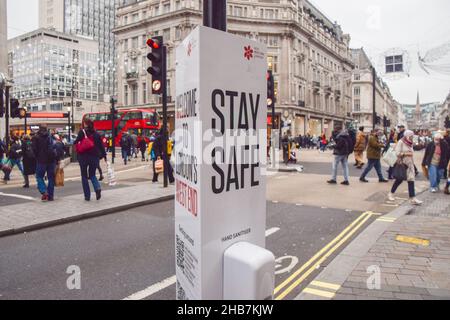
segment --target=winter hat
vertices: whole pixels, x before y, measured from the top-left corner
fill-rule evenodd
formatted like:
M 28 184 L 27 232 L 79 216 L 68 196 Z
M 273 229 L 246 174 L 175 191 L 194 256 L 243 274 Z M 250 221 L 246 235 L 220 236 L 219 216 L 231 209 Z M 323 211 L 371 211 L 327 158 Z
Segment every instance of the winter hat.
M 405 137 L 409 137 L 414 136 L 414 132 L 410 130 L 406 130 L 404 134 Z

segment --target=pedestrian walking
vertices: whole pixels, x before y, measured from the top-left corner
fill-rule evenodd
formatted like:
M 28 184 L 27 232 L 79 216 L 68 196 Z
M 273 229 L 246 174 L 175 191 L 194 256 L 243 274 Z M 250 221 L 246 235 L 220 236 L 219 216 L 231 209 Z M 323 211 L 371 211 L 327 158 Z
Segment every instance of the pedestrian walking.
M 145 138 L 141 136 L 140 137 L 138 144 L 138 147 L 141 153 L 142 157 L 142 162 L 145 162 L 145 153 L 147 148 L 147 144 Z
M 55 174 L 56 168 L 56 161 L 57 157 L 54 145 L 53 140 L 45 126 L 41 126 L 36 136 L 32 140 L 32 148 L 36 162 L 36 177 L 38 185 L 38 189 L 42 196 L 41 200 L 45 202 L 48 201 L 54 201 Z M 48 184 L 47 186 L 44 180 L 45 175 L 47 178 Z
M 347 131 L 337 126 L 333 133 L 333 140 L 335 141 L 334 152 L 334 160 L 332 168 L 332 179 L 326 182 L 332 184 L 337 184 L 337 172 L 339 164 L 341 164 L 343 168 L 344 180 L 341 184 L 346 186 L 350 185 L 349 181 L 349 177 L 348 158 L 352 151 L 353 151 L 351 139 Z
M 131 157 L 135 156 L 134 157 L 136 160 L 138 157 L 138 140 L 138 136 L 133 132 L 130 136 L 132 140 L 131 143 Z
M 124 165 L 127 165 L 128 160 L 131 153 L 131 138 L 130 138 L 128 133 L 126 132 L 124 132 L 122 137 L 120 141 L 120 145 L 121 149 L 122 157 L 124 161 Z
M 9 181 L 10 181 L 10 175 L 16 165 L 24 178 L 24 183 L 25 185 L 24 169 L 23 171 L 22 159 L 23 155 L 22 152 L 22 148 L 20 139 L 16 136 L 12 136 L 12 142 L 8 154 L 8 159 L 11 169 L 11 171 L 8 171 L 5 175 L 3 180 L 5 184 Z
M 362 169 L 365 164 L 364 161 L 364 151 L 366 150 L 367 146 L 367 138 L 365 133 L 364 132 L 365 128 L 364 127 L 360 127 L 358 132 L 356 136 L 356 140 L 354 150 L 355 162 L 356 160 L 355 165 L 358 169 Z
M 284 164 L 287 165 L 289 161 L 289 136 L 290 132 L 286 132 L 283 136 L 281 142 L 282 145 L 283 159 Z
M 164 152 L 164 138 L 165 140 L 164 134 L 162 129 L 161 129 L 158 134 L 154 143 L 153 144 L 152 149 L 154 153 L 156 159 L 160 159 L 164 161 L 164 165 L 165 169 L 163 169 L 167 172 L 169 180 L 171 184 L 175 182 L 175 179 L 173 173 L 173 169 L 170 163 L 168 153 L 166 157 L 166 154 Z M 153 182 L 158 182 L 158 175 L 155 171 L 155 165 L 154 168 L 154 177 Z M 167 140 L 167 150 L 169 150 L 169 145 L 168 145 L 171 141 Z
M 381 151 L 386 145 L 380 141 L 384 133 L 380 129 L 376 129 L 370 136 L 368 145 L 367 152 L 368 163 L 366 168 L 360 178 L 360 182 L 368 183 L 369 181 L 365 178 L 371 170 L 375 168 L 378 175 L 379 181 L 381 183 L 386 183 L 389 181 L 384 178 L 382 171 L 381 163 L 380 158 L 381 160 Z
M 408 183 L 408 188 L 409 196 L 411 204 L 416 205 L 420 205 L 424 202 L 416 199 L 415 186 L 415 181 L 416 173 L 415 175 L 414 157 L 413 159 L 414 153 L 413 143 L 414 131 L 406 130 L 402 139 L 397 142 L 395 149 L 398 159 L 396 166 L 404 166 L 406 169 L 406 179 L 403 179 L 404 177 L 395 176 L 395 168 L 394 173 L 395 181 L 392 187 L 391 191 L 388 195 L 388 201 L 394 201 L 396 200 L 394 196 L 399 186 L 406 180 Z
M 446 141 L 445 141 L 440 133 L 437 133 L 434 137 L 433 142 L 429 143 L 426 149 L 424 157 L 422 162 L 422 166 L 426 167 L 428 171 L 430 186 L 430 193 L 436 193 L 440 188 L 440 182 L 444 176 L 444 171 L 448 166 L 450 155 L 450 148 Z
M 36 174 L 36 159 L 33 151 L 31 137 L 27 135 L 24 135 L 22 143 L 23 164 L 24 172 L 24 178 L 25 182 L 23 188 L 28 188 L 30 187 L 29 182 L 29 178 L 30 174 L 32 176 Z
M 89 183 L 90 179 L 95 192 L 97 201 L 101 199 L 101 186 L 96 177 L 96 172 L 99 167 L 99 160 L 104 159 L 107 163 L 107 156 L 99 134 L 95 131 L 93 121 L 89 119 L 85 119 L 83 122 L 83 128 L 79 133 L 77 138 L 74 143 L 75 145 L 84 143 L 83 140 L 87 139 L 91 141 L 89 148 L 78 154 L 78 158 L 80 167 L 83 189 L 85 201 L 90 201 L 91 197 L 91 193 Z

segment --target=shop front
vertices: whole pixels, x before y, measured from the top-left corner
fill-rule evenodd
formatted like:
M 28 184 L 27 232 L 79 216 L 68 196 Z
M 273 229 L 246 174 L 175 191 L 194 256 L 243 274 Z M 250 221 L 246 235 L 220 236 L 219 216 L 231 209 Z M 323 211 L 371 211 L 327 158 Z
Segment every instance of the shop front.
M 308 122 L 308 129 L 309 127 L 308 133 L 312 136 L 320 136 L 322 133 L 322 119 L 317 118 L 313 118 L 311 117 Z

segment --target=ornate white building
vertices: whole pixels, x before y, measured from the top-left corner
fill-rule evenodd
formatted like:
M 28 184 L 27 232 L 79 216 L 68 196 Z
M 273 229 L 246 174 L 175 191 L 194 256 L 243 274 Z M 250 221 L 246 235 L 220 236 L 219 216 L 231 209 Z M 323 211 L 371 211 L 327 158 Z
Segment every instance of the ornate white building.
M 353 74 L 353 116 L 356 121 L 358 126 L 364 126 L 367 132 L 373 129 L 373 75 L 372 70 L 373 66 L 364 49 L 352 49 L 352 55 L 355 66 Z M 377 77 L 376 83 L 375 109 L 377 114 L 381 119 L 381 123 L 376 127 L 383 128 L 383 116 L 391 121 L 391 129 L 401 123 L 401 111 L 400 104 L 394 100 L 388 86 L 381 78 Z
M 329 136 L 334 126 L 342 125 L 351 120 L 352 105 L 351 76 L 353 64 L 349 47 L 350 37 L 342 32 L 340 26 L 329 19 L 308 1 L 304 0 L 240 0 L 228 2 L 228 32 L 263 42 L 268 46 L 268 68 L 272 70 L 275 76 L 277 99 L 275 123 L 279 125 L 281 121 L 285 130 L 290 129 L 293 135 L 308 133 L 318 135 L 324 132 Z M 150 94 L 149 86 L 151 78 L 145 70 L 150 66 L 146 56 L 149 51 L 145 42 L 150 36 L 162 35 L 168 48 L 169 114 L 173 114 L 175 90 L 175 47 L 198 25 L 202 24 L 203 1 L 193 0 L 132 0 L 117 9 L 117 26 L 114 31 L 117 38 L 118 64 L 118 95 L 119 107 L 143 106 L 148 107 L 160 107 L 160 100 Z M 272 122 L 269 109 L 268 123 Z

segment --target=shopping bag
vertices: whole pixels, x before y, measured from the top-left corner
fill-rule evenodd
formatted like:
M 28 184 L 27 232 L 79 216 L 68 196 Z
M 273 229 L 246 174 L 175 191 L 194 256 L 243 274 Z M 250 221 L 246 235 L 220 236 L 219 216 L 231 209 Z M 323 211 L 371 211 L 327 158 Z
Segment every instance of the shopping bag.
M 428 181 L 429 177 L 429 171 L 427 166 L 423 166 L 422 164 L 422 171 L 424 176 Z
M 395 151 L 393 148 L 389 148 L 389 149 L 384 155 L 382 159 L 389 167 L 394 167 L 398 159 Z
M 5 175 L 11 172 L 12 170 L 12 168 L 11 163 L 9 159 L 5 159 L 0 162 L 0 169 Z
M 58 187 L 64 187 L 64 169 L 60 167 L 57 167 L 55 175 L 55 186 Z
M 159 158 L 158 159 L 155 163 L 155 171 L 157 174 L 164 173 L 164 161 Z
M 117 184 L 117 182 L 115 172 L 113 167 L 111 163 L 109 162 L 107 162 L 107 171 L 108 185 L 111 186 L 116 186 Z
M 71 161 L 71 159 L 70 158 L 66 158 L 66 159 L 61 160 L 59 166 L 62 169 L 64 169 L 70 165 Z

